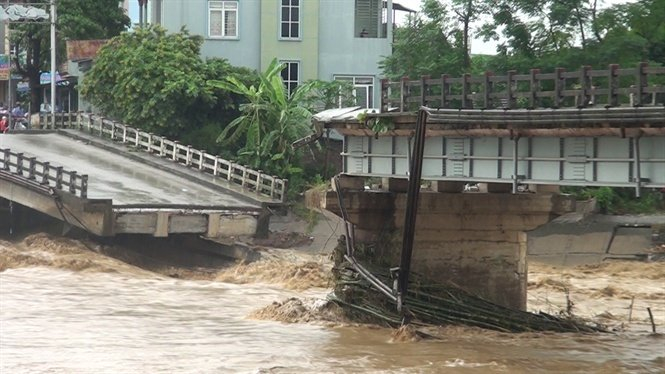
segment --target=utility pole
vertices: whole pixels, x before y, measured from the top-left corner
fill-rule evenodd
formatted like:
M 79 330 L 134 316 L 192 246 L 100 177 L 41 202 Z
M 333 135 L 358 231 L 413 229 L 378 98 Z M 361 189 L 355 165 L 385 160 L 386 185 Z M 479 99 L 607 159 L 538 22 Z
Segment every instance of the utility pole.
M 51 95 L 53 126 L 55 126 L 55 114 L 56 56 L 55 26 L 56 20 L 56 0 L 45 0 L 39 3 L 29 3 L 32 5 L 26 5 L 22 2 L 13 4 L 9 0 L 5 0 L 4 4 L 0 5 L 0 23 L 6 23 L 6 25 L 13 23 L 21 24 L 19 23 L 43 24 L 50 23 L 51 29 Z M 9 84 L 8 93 L 10 105 L 10 112 L 8 116 L 11 124 L 11 109 L 12 95 L 11 88 L 12 84 L 11 73 L 11 61 L 10 64 L 10 71 L 8 83 Z M 44 6 L 50 4 L 51 8 L 51 14 L 39 7 L 33 6 L 34 5 Z M 12 57 L 18 61 L 18 50 Z M 10 51 L 9 56 L 12 56 Z
M 55 119 L 56 89 L 56 7 L 55 0 L 50 0 L 50 16 L 51 20 L 50 25 L 51 63 L 51 115 L 51 123 L 52 129 L 55 129 L 55 125 L 56 123 Z
M 139 27 L 142 27 L 147 26 L 148 22 L 148 0 L 138 0 L 139 6 Z
M 139 6 L 139 28 L 142 28 L 143 26 L 143 0 L 138 0 Z

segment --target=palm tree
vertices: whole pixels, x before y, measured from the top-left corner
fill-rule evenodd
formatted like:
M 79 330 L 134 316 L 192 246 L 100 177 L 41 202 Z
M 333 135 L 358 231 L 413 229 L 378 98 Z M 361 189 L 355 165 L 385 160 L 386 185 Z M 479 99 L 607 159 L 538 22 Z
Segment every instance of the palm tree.
M 257 86 L 245 84 L 234 77 L 228 77 L 222 81 L 210 81 L 212 86 L 236 93 L 245 97 L 247 103 L 241 104 L 239 108 L 242 114 L 230 123 L 220 134 L 217 141 L 227 144 L 240 144 L 243 140 L 245 145 L 238 151 L 238 161 L 273 174 L 285 177 L 301 172 L 300 168 L 295 167 L 292 163 L 297 155 L 290 143 L 309 134 L 312 112 L 304 105 L 309 102 L 309 97 L 318 86 L 318 81 L 309 82 L 301 85 L 289 95 L 280 74 L 285 66 L 274 59 L 265 72 L 259 74 L 260 81 Z

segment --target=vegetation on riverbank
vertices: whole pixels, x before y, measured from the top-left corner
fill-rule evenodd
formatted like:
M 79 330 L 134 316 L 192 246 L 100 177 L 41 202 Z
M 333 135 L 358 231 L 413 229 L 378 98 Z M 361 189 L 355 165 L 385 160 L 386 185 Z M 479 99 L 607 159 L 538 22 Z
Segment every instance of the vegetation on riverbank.
M 635 196 L 635 189 L 631 188 L 589 187 L 562 187 L 562 192 L 570 194 L 574 196 L 579 200 L 595 199 L 599 207 L 601 213 L 608 214 L 644 214 L 665 213 L 665 193 L 656 189 L 643 189 L 642 194 L 639 198 Z

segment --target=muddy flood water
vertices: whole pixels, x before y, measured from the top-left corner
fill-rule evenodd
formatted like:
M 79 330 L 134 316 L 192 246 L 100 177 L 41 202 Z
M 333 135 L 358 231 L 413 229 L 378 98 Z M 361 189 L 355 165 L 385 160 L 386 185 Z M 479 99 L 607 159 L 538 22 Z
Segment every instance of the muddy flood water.
M 566 308 L 566 292 L 578 316 L 597 320 L 621 331 L 609 334 L 500 333 L 464 327 L 442 327 L 429 330 L 438 339 L 420 339 L 414 334 L 399 334 L 387 327 L 354 325 L 335 315 L 335 307 L 325 306 L 328 266 L 323 259 L 289 265 L 278 261 L 232 267 L 217 272 L 137 267 L 105 255 L 99 247 L 75 240 L 34 234 L 19 242 L 0 242 L 0 373 L 548 373 L 665 373 L 665 336 L 652 333 L 646 307 L 651 307 L 659 332 L 665 332 L 665 263 L 621 263 L 565 269 L 530 264 L 529 309 L 555 313 Z M 277 307 L 289 298 L 297 298 L 290 310 Z

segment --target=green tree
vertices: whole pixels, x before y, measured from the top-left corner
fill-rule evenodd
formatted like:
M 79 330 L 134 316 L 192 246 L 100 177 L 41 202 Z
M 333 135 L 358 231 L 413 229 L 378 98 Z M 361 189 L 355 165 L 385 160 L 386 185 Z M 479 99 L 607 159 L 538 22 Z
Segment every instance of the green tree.
M 454 23 L 450 18 L 445 7 L 438 0 L 424 0 L 422 5 L 423 15 L 410 18 L 408 25 L 396 28 L 393 46 L 393 53 L 380 62 L 380 66 L 387 77 L 394 80 L 404 77 L 418 78 L 423 75 L 437 76 L 444 73 L 451 74 L 457 74 L 463 72 L 463 53 L 454 45 L 456 30 L 450 26 Z
M 461 23 L 461 28 L 458 28 L 457 34 L 458 34 L 457 40 L 458 48 L 462 54 L 462 66 L 465 72 L 470 72 L 471 68 L 471 62 L 470 39 L 472 36 L 471 23 L 479 19 L 480 16 L 485 13 L 485 4 L 480 0 L 452 0 L 452 10 L 456 16 L 457 20 Z
M 183 108 L 183 113 L 187 113 L 184 126 L 177 136 L 182 143 L 191 145 L 226 158 L 231 158 L 241 146 L 237 144 L 224 145 L 216 141 L 219 134 L 227 124 L 240 115 L 238 108 L 240 104 L 245 102 L 245 98 L 240 95 L 215 87 L 211 87 L 215 100 L 211 106 L 200 102 L 194 103 L 192 108 Z M 206 80 L 222 80 L 229 76 L 234 76 L 241 82 L 248 85 L 258 84 L 259 80 L 257 73 L 247 68 L 232 66 L 226 59 L 213 58 L 206 61 L 204 75 Z
M 498 71 L 513 69 L 523 72 L 534 66 L 548 71 L 556 67 L 576 69 L 583 65 L 589 65 L 602 69 L 612 62 L 631 66 L 641 61 L 665 62 L 665 2 L 658 0 L 643 0 L 629 4 L 618 4 L 606 9 L 597 9 L 598 2 L 594 0 L 572 0 L 568 1 L 544 0 L 499 0 L 492 8 L 492 20 L 481 28 L 480 35 L 488 39 L 502 40 L 498 48 L 498 56 L 488 64 Z
M 311 111 L 301 104 L 307 103 L 318 83 L 317 81 L 311 81 L 299 86 L 292 94 L 288 94 L 280 74 L 284 66 L 274 59 L 264 73 L 259 74 L 260 82 L 256 85 L 249 85 L 232 76 L 222 80 L 209 82 L 213 86 L 245 96 L 247 102 L 240 105 L 241 115 L 227 126 L 218 137 L 218 141 L 227 144 L 245 144 L 237 153 L 237 161 L 279 176 L 292 176 L 303 171 L 299 168 L 294 166 L 299 156 L 298 152 L 290 145 L 296 140 L 305 136 L 311 132 Z
M 133 126 L 158 134 L 175 137 L 203 126 L 210 118 L 211 114 L 232 108 L 234 103 L 222 92 L 207 84 L 209 77 L 216 78 L 233 73 L 234 69 L 226 61 L 212 60 L 209 65 L 200 59 L 199 55 L 202 38 L 190 35 L 184 30 L 178 33 L 167 34 L 166 30 L 159 25 L 136 29 L 130 33 L 124 33 L 113 39 L 100 50 L 93 67 L 86 76 L 82 92 L 88 99 L 106 115 Z
M 65 39 L 106 39 L 118 35 L 130 25 L 130 19 L 118 5 L 118 0 L 57 0 L 57 15 L 56 24 L 57 36 L 58 64 L 64 60 Z M 50 26 L 46 23 L 11 23 L 10 28 L 10 40 L 14 47 L 16 72 L 28 79 L 31 90 L 31 111 L 38 111 L 41 100 L 41 94 L 39 78 L 41 71 L 50 69 Z M 49 9 L 43 0 L 24 0 L 26 5 L 44 8 L 48 13 Z

